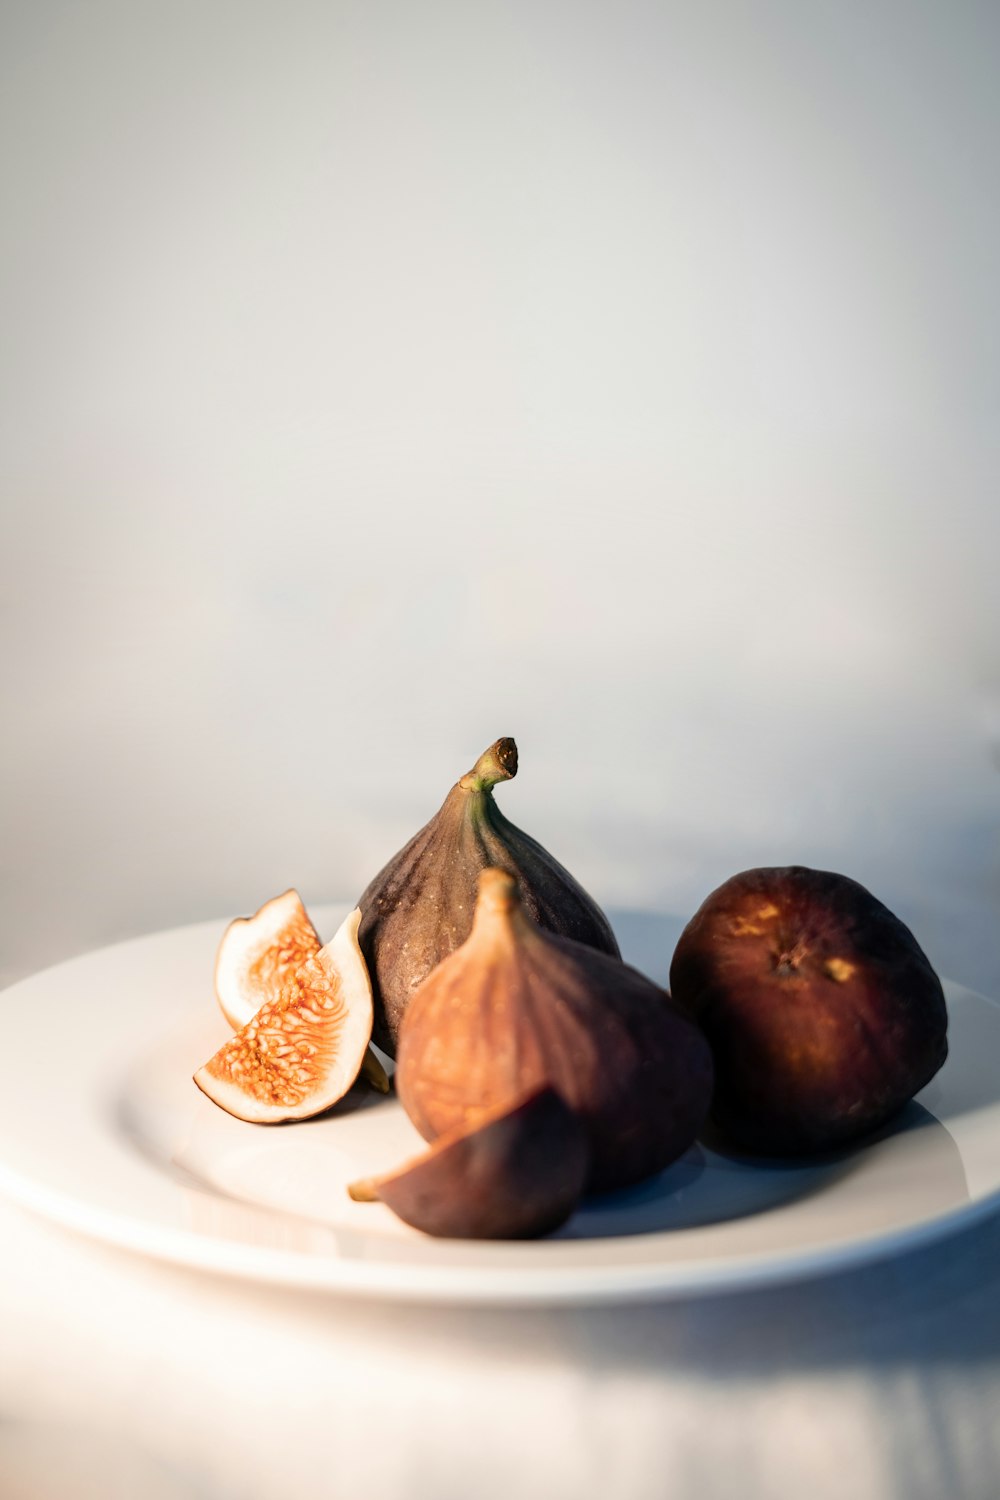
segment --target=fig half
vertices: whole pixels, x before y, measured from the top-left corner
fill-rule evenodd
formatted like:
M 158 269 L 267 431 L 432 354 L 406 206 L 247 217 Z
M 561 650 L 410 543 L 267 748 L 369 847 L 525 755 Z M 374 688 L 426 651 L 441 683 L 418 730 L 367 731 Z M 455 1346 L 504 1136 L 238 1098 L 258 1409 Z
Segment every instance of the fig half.
M 581 1197 L 587 1173 L 587 1142 L 584 1127 L 553 1090 L 546 1087 L 484 1116 L 472 1130 L 459 1130 L 440 1138 L 427 1152 L 391 1173 L 350 1184 L 349 1194 L 358 1201 L 381 1200 L 409 1225 L 433 1236 L 485 1239 L 519 1239 L 539 1237 L 560 1227 L 571 1215 Z
M 276 998 L 265 1002 L 254 1016 L 194 1076 L 194 1081 L 205 1094 L 230 1114 L 250 1122 L 271 1124 L 311 1117 L 328 1109 L 346 1094 L 361 1072 L 368 1048 L 373 1014 L 370 980 L 356 939 L 360 913 L 356 908 L 344 921 L 332 941 L 307 960 Z
M 434 967 L 464 942 L 471 932 L 478 875 L 487 867 L 501 868 L 515 878 L 527 911 L 542 927 L 617 957 L 619 949 L 606 916 L 566 869 L 537 842 L 508 821 L 495 804 L 492 787 L 515 776 L 519 759 L 513 738 L 498 739 L 452 789 L 440 810 L 373 879 L 360 898 L 362 917 L 359 939 L 372 977 L 375 1007 L 374 1042 L 394 1056 L 401 1022 L 412 993 Z
M 215 971 L 215 991 L 221 1010 L 234 1030 L 242 1028 L 267 1000 L 274 999 L 305 962 L 322 948 L 321 940 L 296 890 L 291 889 L 265 902 L 252 917 L 235 918 L 225 930 L 217 952 Z
M 215 989 L 220 1008 L 234 1031 L 242 1030 L 264 1006 L 287 997 L 297 986 L 305 990 L 314 982 L 315 970 L 306 963 L 320 953 L 322 943 L 297 891 L 290 889 L 264 903 L 253 916 L 234 919 L 225 930 L 217 952 L 215 970 Z M 385 1094 L 390 1090 L 386 1072 L 370 1047 L 366 1049 L 361 1071 L 372 1087 Z M 359 949 L 356 956 L 364 963 Z M 352 931 L 357 925 L 350 919 Z
M 672 1006 L 668 994 L 621 960 L 541 929 L 530 917 L 513 876 L 493 868 L 481 873 L 473 930 L 468 940 L 430 974 L 414 995 L 403 1019 L 395 1078 L 398 1096 L 417 1129 L 427 1138 L 471 1126 L 527 1089 L 552 1086 L 578 1115 L 587 1129 L 591 1158 L 588 1186 L 593 1192 L 622 1188 L 659 1172 L 690 1147 L 708 1109 L 713 1072 L 708 1047 L 698 1028 Z
M 710 894 L 681 934 L 669 974 L 673 996 L 702 1026 L 713 1053 L 716 1078 L 712 1114 L 720 1129 L 739 1147 L 766 1154 L 798 1154 L 832 1149 L 884 1124 L 935 1075 L 947 1057 L 947 1011 L 941 983 L 911 931 L 866 888 L 844 875 L 797 866 L 752 869 L 736 875 Z

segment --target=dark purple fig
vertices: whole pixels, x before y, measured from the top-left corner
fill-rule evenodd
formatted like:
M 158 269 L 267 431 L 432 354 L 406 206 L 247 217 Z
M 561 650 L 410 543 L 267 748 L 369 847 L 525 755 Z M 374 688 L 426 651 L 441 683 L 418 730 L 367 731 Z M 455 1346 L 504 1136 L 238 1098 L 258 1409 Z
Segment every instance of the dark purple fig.
M 549 930 L 617 956 L 619 948 L 605 915 L 574 879 L 543 847 L 508 821 L 495 805 L 492 787 L 515 776 L 518 762 L 515 740 L 507 738 L 496 741 L 454 787 L 438 812 L 374 878 L 359 900 L 363 916 L 358 938 L 372 978 L 375 1008 L 373 1042 L 394 1056 L 402 1016 L 414 990 L 438 963 L 463 943 L 471 931 L 478 876 L 484 868 L 498 867 L 515 876 L 526 907 L 536 921 Z
M 666 992 L 618 959 L 541 929 L 520 900 L 516 881 L 501 869 L 482 872 L 473 929 L 469 939 L 430 974 L 413 996 L 401 1029 L 396 1075 L 397 1094 L 417 1129 L 428 1139 L 470 1125 L 524 1090 L 551 1085 L 587 1127 L 591 1157 L 588 1187 L 593 1191 L 617 1189 L 651 1176 L 668 1165 L 692 1143 L 705 1116 L 711 1092 L 711 1057 L 698 1028 L 673 1007 Z
M 391 1173 L 351 1184 L 349 1194 L 359 1201 L 381 1200 L 408 1224 L 431 1235 L 458 1238 L 493 1239 L 526 1239 L 550 1233 L 569 1219 L 581 1196 L 587 1173 L 587 1139 L 581 1123 L 553 1090 L 542 1088 L 483 1117 L 474 1127 L 441 1137 L 430 1150 Z
M 798 1154 L 834 1148 L 884 1124 L 939 1071 L 947 1055 L 947 1013 L 941 984 L 910 930 L 862 885 L 842 875 L 799 867 L 750 869 L 731 878 L 708 897 L 682 933 L 673 958 L 670 979 L 674 1000 L 699 1022 L 713 1050 L 716 1078 L 712 1115 L 721 1130 L 739 1147 L 768 1154 Z

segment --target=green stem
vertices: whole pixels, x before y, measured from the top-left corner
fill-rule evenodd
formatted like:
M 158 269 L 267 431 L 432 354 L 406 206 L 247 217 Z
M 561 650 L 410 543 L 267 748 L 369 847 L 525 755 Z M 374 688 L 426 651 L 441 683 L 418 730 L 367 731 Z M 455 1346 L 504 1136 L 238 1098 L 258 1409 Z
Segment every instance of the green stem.
M 463 777 L 459 784 L 463 789 L 475 791 L 489 790 L 497 783 L 511 779 L 516 775 L 518 763 L 517 748 L 514 740 L 508 737 L 499 739 L 482 754 L 470 772 Z

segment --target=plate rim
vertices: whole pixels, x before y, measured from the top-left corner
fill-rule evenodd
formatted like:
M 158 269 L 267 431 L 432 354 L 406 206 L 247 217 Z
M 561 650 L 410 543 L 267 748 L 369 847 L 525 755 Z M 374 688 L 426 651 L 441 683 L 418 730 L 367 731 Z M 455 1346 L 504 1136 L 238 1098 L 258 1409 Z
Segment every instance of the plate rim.
M 874 1231 L 834 1246 L 780 1255 L 760 1253 L 735 1264 L 724 1260 L 672 1265 L 669 1279 L 660 1279 L 651 1265 L 591 1267 L 580 1273 L 560 1269 L 557 1279 L 550 1268 L 490 1270 L 488 1283 L 476 1267 L 407 1265 L 405 1284 L 394 1283 L 401 1269 L 390 1262 L 341 1260 L 246 1244 L 188 1230 L 157 1227 L 37 1185 L 31 1179 L 0 1163 L 0 1195 L 49 1223 L 81 1235 L 104 1248 L 140 1256 L 181 1268 L 289 1289 L 412 1304 L 489 1307 L 600 1306 L 691 1300 L 795 1284 L 871 1265 L 928 1247 L 993 1215 L 1000 1206 L 1000 1189 L 962 1206 L 892 1232 Z

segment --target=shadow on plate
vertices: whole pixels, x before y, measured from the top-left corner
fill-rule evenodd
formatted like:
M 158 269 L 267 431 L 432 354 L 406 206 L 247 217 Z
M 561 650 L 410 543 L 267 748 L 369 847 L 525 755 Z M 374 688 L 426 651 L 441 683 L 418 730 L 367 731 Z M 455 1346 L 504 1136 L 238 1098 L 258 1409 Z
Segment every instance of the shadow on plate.
M 969 1191 L 959 1151 L 950 1134 L 926 1108 L 912 1101 L 892 1123 L 850 1148 L 803 1160 L 754 1157 L 735 1152 L 710 1133 L 657 1179 L 625 1191 L 588 1201 L 561 1233 L 559 1238 L 587 1239 L 697 1228 L 759 1216 L 805 1201 L 836 1186 L 854 1214 L 864 1213 L 875 1227 L 903 1191 L 915 1217 L 943 1213 L 969 1200 Z

